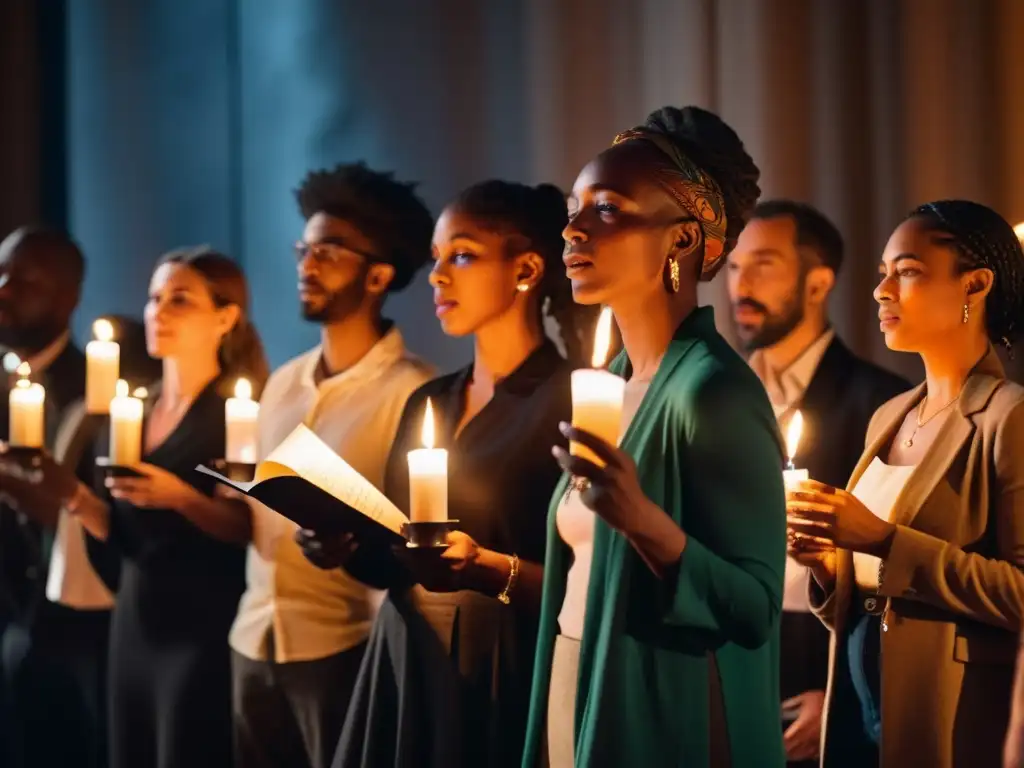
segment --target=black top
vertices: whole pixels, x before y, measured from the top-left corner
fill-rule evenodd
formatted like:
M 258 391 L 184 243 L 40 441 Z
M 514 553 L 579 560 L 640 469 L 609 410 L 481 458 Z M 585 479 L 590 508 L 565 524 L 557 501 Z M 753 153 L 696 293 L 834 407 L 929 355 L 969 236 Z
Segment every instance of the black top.
M 421 446 L 421 431 L 427 399 L 431 400 L 438 429 L 438 447 L 449 450 L 449 517 L 459 520 L 459 528 L 487 549 L 516 554 L 528 561 L 543 562 L 546 533 L 546 513 L 553 488 L 561 472 L 549 449 L 566 442 L 558 429 L 559 420 L 571 419 L 570 367 L 549 341 L 533 353 L 514 373 L 496 385 L 493 397 L 456 438 L 455 430 L 464 413 L 465 393 L 471 379 L 472 366 L 426 383 L 411 396 L 403 412 L 386 470 L 385 486 L 388 497 L 407 513 L 409 509 L 409 473 L 406 453 Z
M 909 382 L 890 372 L 856 356 L 836 336 L 825 352 L 799 406 L 804 417 L 805 433 L 794 465 L 808 471 L 810 478 L 844 489 L 863 452 L 868 425 L 875 411 L 887 401 L 910 388 Z M 780 681 L 783 699 L 810 690 L 824 690 L 826 682 L 828 663 L 828 632 L 812 614 L 786 613 L 782 623 L 782 661 Z
M 377 549 L 361 548 L 362 562 L 348 565 L 356 577 L 390 589 L 372 633 L 334 763 L 335 768 L 457 768 L 461 766 L 520 766 L 537 634 L 537 613 L 517 602 L 513 592 L 510 606 L 471 591 L 439 594 L 408 586 L 408 577 Z M 455 437 L 455 430 L 463 412 L 472 366 L 427 383 L 412 395 L 404 410 L 386 471 L 386 493 L 399 507 L 408 512 L 408 451 L 419 447 L 427 397 L 432 401 L 441 446 L 449 451 L 449 516 L 482 547 L 541 564 L 544 558 L 549 504 L 561 472 L 551 453 L 552 445 L 566 445 L 557 424 L 571 419 L 570 366 L 548 342 L 536 350 L 514 373 L 496 385 L 492 399 Z
M 90 538 L 90 557 L 98 567 L 97 556 L 104 546 L 116 552 L 122 561 L 121 583 L 109 586 L 118 589 L 117 604 L 120 610 L 128 609 L 128 602 L 142 623 L 154 622 L 176 633 L 189 632 L 181 625 L 194 626 L 199 632 L 206 616 L 215 619 L 214 624 L 228 627 L 244 588 L 245 548 L 220 541 L 203 531 L 177 511 L 166 509 L 141 509 L 122 501 L 111 501 L 109 535 L 103 546 Z M 223 389 L 220 381 L 213 381 L 201 392 L 172 433 L 142 460 L 170 472 L 205 494 L 212 496 L 217 481 L 196 471 L 195 466 L 223 457 L 225 450 L 225 398 L 218 392 Z M 101 455 L 107 453 L 107 434 L 101 442 Z

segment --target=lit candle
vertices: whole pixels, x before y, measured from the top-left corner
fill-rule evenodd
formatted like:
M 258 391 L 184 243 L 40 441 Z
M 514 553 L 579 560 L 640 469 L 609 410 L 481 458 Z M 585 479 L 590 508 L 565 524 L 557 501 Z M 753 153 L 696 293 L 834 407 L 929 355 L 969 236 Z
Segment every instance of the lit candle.
M 15 371 L 19 378 L 9 395 L 9 429 L 10 445 L 14 447 L 31 448 L 35 449 L 42 448 L 44 440 L 44 414 L 45 390 L 41 384 L 31 382 L 28 378 L 31 372 L 29 364 L 22 362 Z
M 226 400 L 225 409 L 226 439 L 226 460 L 233 463 L 248 464 L 255 464 L 257 451 L 257 425 L 259 413 L 259 404 L 252 399 L 252 386 L 246 378 L 240 378 L 236 383 L 234 397 Z
M 109 460 L 111 465 L 130 467 L 141 462 L 143 403 L 141 397 L 129 395 L 128 383 L 123 380 L 117 380 L 115 387 L 115 396 L 109 403 L 110 423 L 110 437 Z M 136 395 L 144 393 L 137 390 Z
M 428 398 L 421 434 L 424 448 L 409 451 L 407 455 L 410 482 L 409 487 L 410 513 L 410 521 L 414 523 L 427 522 L 446 522 L 448 518 L 448 489 L 447 476 L 448 454 L 446 450 L 434 448 L 435 438 L 435 425 L 431 402 Z
M 1023 221 L 1014 227 L 1014 231 L 1019 240 L 1021 240 L 1024 244 L 1024 221 Z
M 803 428 L 803 418 L 801 413 L 798 409 L 791 418 L 787 430 L 787 438 L 786 442 L 788 458 L 787 468 L 784 472 L 784 481 L 787 488 L 791 488 L 809 479 L 808 470 L 795 468 L 794 462 L 802 436 Z
M 113 340 L 114 330 L 109 320 L 100 317 L 93 325 L 94 340 L 86 344 L 86 409 L 89 414 L 105 414 L 109 412 L 110 404 L 116 393 L 116 386 L 119 375 L 119 359 L 120 351 L 119 344 Z
M 591 369 L 576 370 L 571 374 L 572 418 L 573 426 L 591 433 L 613 445 L 617 445 L 620 434 L 625 388 L 624 379 L 603 369 L 611 343 L 611 329 L 612 315 L 610 309 L 606 307 L 602 311 L 597 324 Z M 572 442 L 569 451 L 600 465 L 605 464 L 586 447 Z

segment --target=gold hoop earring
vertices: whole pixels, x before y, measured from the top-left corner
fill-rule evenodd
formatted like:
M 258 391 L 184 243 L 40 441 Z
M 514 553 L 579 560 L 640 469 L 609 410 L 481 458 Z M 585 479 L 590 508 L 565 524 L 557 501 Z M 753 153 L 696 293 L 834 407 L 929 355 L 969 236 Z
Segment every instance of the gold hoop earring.
M 969 303 L 965 302 L 963 309 L 963 314 L 962 323 L 967 324 L 969 320 Z
M 670 289 L 672 293 L 677 293 L 680 288 L 680 270 L 678 261 L 674 258 L 670 258 L 668 261 L 669 273 L 669 279 Z

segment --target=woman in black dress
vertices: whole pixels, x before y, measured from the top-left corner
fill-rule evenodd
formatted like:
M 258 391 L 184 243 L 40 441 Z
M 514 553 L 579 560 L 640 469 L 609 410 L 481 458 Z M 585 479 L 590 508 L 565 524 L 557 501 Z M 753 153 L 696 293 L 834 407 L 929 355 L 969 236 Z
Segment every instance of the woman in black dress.
M 244 584 L 244 544 L 249 539 L 249 516 L 243 502 L 213 497 L 214 481 L 194 471 L 196 466 L 225 456 L 225 392 L 239 375 L 248 376 L 258 391 L 266 377 L 266 364 L 258 338 L 245 317 L 247 294 L 244 276 L 229 258 L 209 251 L 171 253 L 163 259 L 153 274 L 145 316 L 149 352 L 163 363 L 162 378 L 144 423 L 142 477 L 108 479 L 109 497 L 50 469 L 68 511 L 78 516 L 91 536 L 90 556 L 116 555 L 121 561 L 110 641 L 110 748 L 112 768 L 223 768 L 232 764 L 229 656 L 227 636 Z
M 561 232 L 568 218 L 563 194 L 550 185 L 535 188 L 492 180 L 468 189 L 445 210 L 435 226 L 432 283 L 437 314 L 447 335 L 475 337 L 475 361 L 463 370 L 427 383 L 412 396 L 403 413 L 386 474 L 386 493 L 399 507 L 408 510 L 408 451 L 419 446 L 427 399 L 432 405 L 442 447 L 449 449 L 449 516 L 460 521 L 445 553 L 399 552 L 400 561 L 373 547 L 344 551 L 344 545 L 301 531 L 298 539 L 313 562 L 327 567 L 341 563 L 358 578 L 389 591 L 371 636 L 334 763 L 337 768 L 519 766 L 537 631 L 548 503 L 560 471 L 550 458 L 549 444 L 562 441 L 557 423 L 571 418 L 570 365 L 544 335 L 542 308 L 558 322 L 570 359 L 578 356 L 589 332 L 579 320 L 564 273 Z

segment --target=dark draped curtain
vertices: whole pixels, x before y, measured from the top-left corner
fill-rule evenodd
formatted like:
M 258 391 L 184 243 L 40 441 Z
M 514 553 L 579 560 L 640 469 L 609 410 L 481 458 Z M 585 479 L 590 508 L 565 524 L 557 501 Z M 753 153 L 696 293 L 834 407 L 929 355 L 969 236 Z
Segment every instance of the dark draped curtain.
M 2 196 L 0 222 L 5 228 L 40 215 L 68 221 L 90 258 L 90 275 L 79 319 L 80 331 L 101 311 L 139 313 L 153 260 L 161 251 L 185 243 L 209 242 L 238 256 L 251 278 L 256 320 L 275 364 L 311 345 L 317 333 L 298 319 L 289 249 L 302 230 L 291 193 L 307 169 L 360 158 L 422 183 L 421 192 L 436 211 L 464 185 L 490 176 L 569 186 L 581 166 L 621 131 L 661 104 L 697 103 L 718 111 L 735 127 L 762 168 L 765 195 L 797 197 L 815 203 L 836 221 L 847 237 L 849 257 L 831 305 L 834 322 L 855 350 L 891 367 L 919 376 L 914 357 L 889 353 L 877 331 L 871 294 L 879 255 L 892 228 L 907 210 L 928 199 L 958 195 L 992 205 L 1013 223 L 1024 220 L 1024 65 L 1024 2 L 1005 0 L 382 0 L 90 0 L 65 3 L 8 0 L 0 6 Z M 425 278 L 390 303 L 413 348 L 447 369 L 466 359 L 467 342 L 444 338 L 432 320 Z M 722 279 L 705 288 L 704 302 L 715 305 L 720 329 L 732 337 Z

